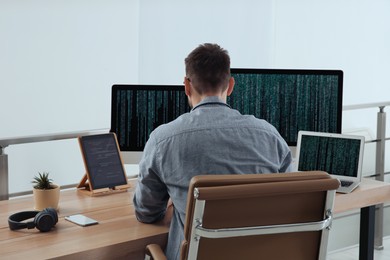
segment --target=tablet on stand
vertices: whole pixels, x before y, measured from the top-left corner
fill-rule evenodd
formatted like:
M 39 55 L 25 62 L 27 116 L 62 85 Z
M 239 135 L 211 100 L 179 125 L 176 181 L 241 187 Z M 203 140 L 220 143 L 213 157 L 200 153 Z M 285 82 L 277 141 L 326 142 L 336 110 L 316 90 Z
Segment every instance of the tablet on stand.
M 85 167 L 86 172 L 77 187 L 79 191 L 92 196 L 116 192 L 126 191 L 130 186 L 128 183 L 126 174 L 120 153 L 119 147 L 115 133 L 108 133 L 106 134 L 102 134 L 78 137 L 78 139 Z

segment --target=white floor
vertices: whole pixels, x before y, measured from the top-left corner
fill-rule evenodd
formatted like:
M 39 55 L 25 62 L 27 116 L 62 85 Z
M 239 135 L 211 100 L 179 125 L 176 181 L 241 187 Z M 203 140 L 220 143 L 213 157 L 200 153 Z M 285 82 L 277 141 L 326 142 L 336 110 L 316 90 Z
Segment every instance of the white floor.
M 331 252 L 328 252 L 327 259 L 328 260 L 355 260 L 359 259 L 359 249 L 357 245 L 352 247 Z M 382 250 L 374 250 L 374 259 L 377 260 L 389 260 L 390 258 L 390 237 L 386 237 L 383 239 L 383 243 L 384 249 Z

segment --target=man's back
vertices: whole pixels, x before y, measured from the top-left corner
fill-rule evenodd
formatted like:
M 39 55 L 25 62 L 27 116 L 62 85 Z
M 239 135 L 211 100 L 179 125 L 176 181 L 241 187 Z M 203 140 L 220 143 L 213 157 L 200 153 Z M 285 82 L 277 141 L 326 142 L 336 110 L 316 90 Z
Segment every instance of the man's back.
M 183 238 L 183 229 L 186 206 L 187 193 L 189 182 L 193 176 L 203 174 L 237 174 L 260 173 L 272 173 L 290 171 L 291 155 L 287 145 L 274 128 L 263 120 L 256 119 L 252 116 L 243 116 L 237 111 L 230 108 L 217 97 L 206 97 L 190 112 L 180 117 L 176 120 L 160 127 L 152 134 L 144 151 L 144 157 L 140 165 L 140 172 L 139 183 L 135 193 L 134 202 L 138 219 L 144 222 L 155 222 L 164 215 L 167 198 L 171 198 L 175 208 L 168 240 L 167 253 L 168 259 L 178 259 L 180 244 Z

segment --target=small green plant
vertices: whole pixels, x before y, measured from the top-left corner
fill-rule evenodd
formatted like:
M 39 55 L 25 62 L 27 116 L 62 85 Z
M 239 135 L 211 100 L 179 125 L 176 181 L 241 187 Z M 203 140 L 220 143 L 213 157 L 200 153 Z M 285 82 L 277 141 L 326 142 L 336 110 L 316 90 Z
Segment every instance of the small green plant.
M 43 172 L 42 175 L 39 171 L 39 176 L 35 176 L 33 179 L 32 183 L 34 184 L 34 188 L 37 189 L 51 189 L 55 188 L 52 186 L 52 179 L 49 178 L 49 173 L 47 172 Z

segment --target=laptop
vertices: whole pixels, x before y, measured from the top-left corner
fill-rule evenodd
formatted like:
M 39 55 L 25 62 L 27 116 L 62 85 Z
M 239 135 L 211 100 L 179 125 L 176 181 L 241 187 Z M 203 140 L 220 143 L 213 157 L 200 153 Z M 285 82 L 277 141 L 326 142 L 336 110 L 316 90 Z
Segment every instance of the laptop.
M 304 131 L 299 131 L 298 135 L 297 146 L 296 169 L 298 171 L 307 171 L 320 170 L 329 173 L 331 176 L 340 180 L 340 186 L 336 192 L 343 193 L 349 193 L 355 189 L 360 184 L 362 176 L 362 171 L 363 153 L 365 140 L 364 136 L 348 135 L 343 134 L 327 133 Z

